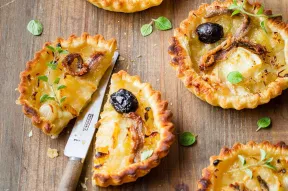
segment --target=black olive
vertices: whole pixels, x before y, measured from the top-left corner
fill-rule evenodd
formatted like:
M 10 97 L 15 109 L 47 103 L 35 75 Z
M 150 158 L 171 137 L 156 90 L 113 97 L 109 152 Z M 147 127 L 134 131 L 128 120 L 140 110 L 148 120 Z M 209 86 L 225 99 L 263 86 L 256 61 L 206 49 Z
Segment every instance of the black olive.
M 206 23 L 204 23 L 198 26 L 196 30 L 197 33 L 200 41 L 207 44 L 211 44 L 216 42 L 220 40 L 224 36 L 223 27 L 220 25 L 216 23 L 212 23 L 208 22 Z
M 110 102 L 114 108 L 118 113 L 127 113 L 134 112 L 137 110 L 138 106 L 138 102 L 136 97 L 129 91 L 125 89 L 119 89 L 118 91 L 110 95 Z
M 216 166 L 222 161 L 217 159 L 213 161 L 213 165 Z

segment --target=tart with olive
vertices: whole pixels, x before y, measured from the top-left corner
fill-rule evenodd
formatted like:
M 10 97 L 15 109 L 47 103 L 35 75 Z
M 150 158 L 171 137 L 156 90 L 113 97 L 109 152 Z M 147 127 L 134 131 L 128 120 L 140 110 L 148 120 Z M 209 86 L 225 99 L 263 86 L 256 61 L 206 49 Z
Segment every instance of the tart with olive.
M 20 77 L 21 80 L 18 88 L 20 95 L 16 103 L 22 105 L 24 114 L 31 118 L 34 125 L 42 130 L 46 134 L 54 138 L 58 136 L 71 119 L 78 116 L 81 111 L 90 100 L 91 96 L 97 89 L 99 82 L 107 69 L 110 65 L 116 48 L 116 39 L 106 40 L 100 35 L 92 36 L 84 33 L 79 37 L 73 35 L 66 40 L 59 38 L 53 42 L 45 42 L 43 49 L 36 53 L 34 59 L 27 63 L 25 71 L 21 72 Z
M 272 15 L 271 10 L 265 10 L 261 4 L 257 3 L 251 4 L 247 1 L 227 0 L 223 2 L 216 1 L 209 5 L 205 4 L 201 5 L 198 10 L 190 12 L 189 17 L 180 24 L 180 27 L 175 30 L 169 49 L 169 53 L 172 58 L 171 65 L 177 72 L 177 76 L 182 80 L 186 87 L 198 97 L 212 105 L 224 108 L 233 108 L 239 110 L 245 108 L 254 108 L 261 104 L 267 103 L 273 98 L 281 94 L 288 86 L 288 25 L 283 22 L 281 15 Z
M 288 191 L 288 146 L 283 142 L 279 142 L 278 144 L 274 145 L 266 141 L 259 144 L 251 141 L 245 145 L 244 144 L 236 143 L 231 149 L 227 148 L 222 149 L 219 156 L 212 156 L 210 159 L 210 165 L 202 171 L 202 177 L 198 182 L 198 191 L 265 191 Z
M 95 153 L 93 167 L 93 184 L 104 187 L 111 185 L 120 185 L 129 182 L 136 181 L 136 179 L 145 175 L 160 163 L 160 159 L 167 155 L 170 147 L 174 140 L 174 135 L 173 133 L 174 127 L 170 120 L 172 116 L 171 111 L 167 109 L 168 105 L 167 101 L 162 101 L 160 92 L 153 90 L 150 84 L 146 83 L 141 83 L 139 77 L 135 76 L 131 76 L 124 71 L 120 71 L 112 76 L 110 90 L 107 102 L 101 115 L 101 120 L 96 124 L 97 128 L 95 148 Z
M 161 4 L 163 0 L 87 0 L 91 3 L 100 8 L 102 8 L 106 10 L 117 12 L 131 13 L 141 11 L 147 9 L 151 7 L 160 5 Z

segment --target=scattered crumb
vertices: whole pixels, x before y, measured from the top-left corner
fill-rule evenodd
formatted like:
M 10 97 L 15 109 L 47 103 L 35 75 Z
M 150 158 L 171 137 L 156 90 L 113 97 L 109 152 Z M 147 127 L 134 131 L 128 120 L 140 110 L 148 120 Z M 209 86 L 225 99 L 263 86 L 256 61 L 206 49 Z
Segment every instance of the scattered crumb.
M 170 103 L 171 107 L 173 104 L 174 103 Z
M 156 79 L 156 81 L 159 81 L 159 79 Z
M 154 47 L 158 45 L 156 44 L 153 45 Z
M 143 55 L 138 55 L 137 58 L 141 58 L 142 56 Z
M 131 60 L 132 63 L 136 61 L 135 60 Z
M 52 159 L 58 157 L 59 156 L 58 151 L 59 150 L 55 149 L 48 148 L 47 152 L 47 156 Z
M 28 135 L 29 138 L 33 136 L 33 134 L 32 130 L 31 130 Z
M 120 56 L 119 56 L 118 60 L 120 61 L 124 61 L 126 59 L 124 57 Z
M 15 91 L 18 91 L 18 88 L 15 88 Z
M 83 184 L 81 181 L 81 185 L 83 189 L 87 190 L 88 189 L 86 185 L 86 183 L 88 179 L 88 178 L 85 177 L 85 182 Z
M 127 35 L 126 31 L 125 33 L 124 31 L 124 35 Z
M 71 133 L 69 132 L 71 131 L 67 131 L 67 134 Z
M 130 45 L 128 45 L 128 48 L 130 48 Z

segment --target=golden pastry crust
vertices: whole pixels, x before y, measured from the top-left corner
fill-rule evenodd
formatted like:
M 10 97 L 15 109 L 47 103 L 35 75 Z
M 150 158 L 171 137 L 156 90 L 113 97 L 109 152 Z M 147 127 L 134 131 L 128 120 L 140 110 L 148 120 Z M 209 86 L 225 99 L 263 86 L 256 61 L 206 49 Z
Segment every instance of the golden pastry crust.
M 117 113 L 108 100 L 105 105 L 104 110 L 101 115 L 101 120 L 97 123 L 98 131 L 96 135 L 96 153 L 94 159 L 93 170 L 94 172 L 92 181 L 94 185 L 105 187 L 112 185 L 120 185 L 129 182 L 136 181 L 136 179 L 145 175 L 160 163 L 160 159 L 167 155 L 175 137 L 173 133 L 174 127 L 171 121 L 172 114 L 170 110 L 167 110 L 168 102 L 161 99 L 161 93 L 152 89 L 151 85 L 147 83 L 141 83 L 138 76 L 131 76 L 124 71 L 120 71 L 112 76 L 110 92 L 109 95 L 117 91 L 122 88 L 129 90 L 136 96 L 139 103 L 139 107 L 137 111 L 126 114 L 121 114 Z M 138 153 L 142 156 L 143 152 L 148 150 L 154 153 L 148 158 L 140 159 Z M 141 146 L 141 137 L 134 137 L 144 133 Z M 108 148 L 110 136 L 113 143 Z
M 172 58 L 171 65 L 177 72 L 177 76 L 184 83 L 186 87 L 198 97 L 203 100 L 214 106 L 219 106 L 223 108 L 233 108 L 239 110 L 245 108 L 254 108 L 261 104 L 267 103 L 273 98 L 281 94 L 283 90 L 288 87 L 288 71 L 287 67 L 288 59 L 288 25 L 283 22 L 281 17 L 273 18 L 268 19 L 266 25 L 268 32 L 267 36 L 260 26 L 260 20 L 257 18 L 249 18 L 252 20 L 250 30 L 247 35 L 244 35 L 243 39 L 247 37 L 254 43 L 259 43 L 259 46 L 263 46 L 269 52 L 265 62 L 257 55 L 247 50 L 240 47 L 230 54 L 226 60 L 217 62 L 212 66 L 203 71 L 203 64 L 202 69 L 198 59 L 214 47 L 214 45 L 201 44 L 197 37 L 196 29 L 199 24 L 206 22 L 215 22 L 221 24 L 224 29 L 224 39 L 220 40 L 228 39 L 240 26 L 237 22 L 242 20 L 241 16 L 231 17 L 230 14 L 211 17 L 207 17 L 208 11 L 215 10 L 226 9 L 234 2 L 231 0 L 227 0 L 223 2 L 215 1 L 211 5 L 205 4 L 201 5 L 198 10 L 190 12 L 189 17 L 181 23 L 179 28 L 176 29 L 170 43 L 169 52 Z M 240 55 L 240 59 L 246 59 L 246 54 L 249 63 L 256 60 L 259 64 L 254 65 L 257 67 L 246 67 L 244 71 L 244 81 L 238 84 L 234 85 L 227 81 L 227 77 L 225 64 L 231 66 L 234 62 L 230 61 Z M 257 12 L 262 5 L 258 3 L 252 4 L 246 3 L 245 7 L 247 10 Z M 271 56 L 279 59 L 276 64 L 269 57 Z M 235 64 L 233 67 L 237 69 L 243 66 Z M 268 69 L 268 74 L 263 70 L 266 66 Z M 272 14 L 271 12 L 265 11 L 266 14 Z M 256 80 L 257 84 L 252 81 Z
M 23 111 L 25 115 L 31 118 L 33 125 L 41 129 L 46 134 L 56 138 L 70 120 L 79 115 L 81 111 L 90 100 L 91 96 L 96 90 L 100 80 L 111 63 L 112 57 L 117 46 L 116 39 L 106 40 L 101 35 L 91 36 L 84 32 L 80 37 L 71 35 L 67 40 L 60 38 L 53 42 L 46 42 L 41 50 L 35 54 L 33 60 L 27 62 L 25 71 L 20 73 L 20 83 L 18 87 L 20 95 L 16 103 L 23 106 Z M 52 70 L 47 64 L 54 59 L 54 54 L 47 46 L 57 47 L 61 46 L 63 50 L 69 51 L 69 54 L 59 54 L 57 68 Z M 44 102 L 40 100 L 44 93 L 52 95 L 54 91 L 54 100 L 49 99 Z M 41 81 L 38 77 L 44 75 L 48 76 L 48 82 Z M 76 68 L 71 65 L 73 65 L 76 53 L 78 61 Z M 61 104 L 59 100 L 66 96 Z M 57 90 L 61 84 L 63 89 Z M 84 72 L 83 65 L 87 66 Z M 59 78 L 58 83 L 54 81 Z M 61 61 L 66 60 L 66 64 Z M 78 71 L 71 71 L 80 69 Z M 77 90 L 81 88 L 81 91 Z M 67 57 L 69 61 L 68 64 Z
M 100 8 L 102 8 L 106 10 L 117 12 L 131 13 L 141 11 L 147 9 L 151 7 L 160 5 L 161 4 L 163 0 L 87 0 L 91 3 Z
M 284 191 L 288 189 L 288 175 L 286 172 L 288 169 L 288 146 L 283 142 L 279 142 L 278 144 L 274 145 L 266 141 L 259 144 L 252 141 L 245 144 L 237 143 L 230 149 L 225 147 L 221 150 L 220 155 L 210 157 L 210 165 L 202 171 L 202 177 L 198 182 L 198 191 L 228 191 L 261 190 L 271 190 Z M 265 166 L 257 165 L 257 161 L 264 164 L 269 158 L 273 160 L 269 163 L 276 169 L 272 169 Z M 261 149 L 266 153 L 265 159 L 261 162 Z M 245 165 L 243 165 L 239 159 L 240 154 L 245 160 Z M 252 178 L 247 173 L 243 167 L 251 171 Z M 238 169 L 242 167 L 242 171 Z

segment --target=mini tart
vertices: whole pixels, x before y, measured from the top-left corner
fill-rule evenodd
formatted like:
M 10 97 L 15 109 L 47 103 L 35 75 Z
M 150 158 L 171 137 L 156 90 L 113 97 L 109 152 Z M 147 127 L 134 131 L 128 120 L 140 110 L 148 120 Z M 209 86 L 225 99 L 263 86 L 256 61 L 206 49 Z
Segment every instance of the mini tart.
M 46 134 L 56 138 L 71 119 L 78 116 L 81 111 L 90 100 L 92 94 L 96 91 L 100 80 L 111 63 L 113 54 L 116 49 L 116 39 L 106 40 L 100 35 L 91 36 L 84 32 L 81 37 L 71 36 L 66 40 L 59 38 L 53 42 L 45 42 L 43 49 L 36 53 L 33 60 L 27 62 L 25 71 L 21 72 L 20 77 L 21 80 L 18 89 L 21 95 L 15 103 L 22 105 L 24 114 L 31 118 L 33 124 L 40 129 Z M 55 53 L 47 47 L 62 47 L 62 50 L 69 51 L 66 53 L 57 54 L 57 69 L 52 69 L 46 64 L 53 60 Z M 44 94 L 54 97 L 54 100 L 50 99 L 44 101 L 41 99 Z M 48 78 L 48 82 L 39 80 L 39 76 L 44 76 L 45 74 Z M 57 90 L 60 85 L 63 89 Z M 62 102 L 60 103 L 61 98 Z
M 182 81 L 188 89 L 201 99 L 212 105 L 224 108 L 233 108 L 239 110 L 245 108 L 254 108 L 261 104 L 267 103 L 273 98 L 281 94 L 283 90 L 287 88 L 288 84 L 288 25 L 282 22 L 282 17 L 270 18 L 265 22 L 267 34 L 260 26 L 261 19 L 240 14 L 231 17 L 232 11 L 227 9 L 233 2 L 232 0 L 227 0 L 223 2 L 216 1 L 209 5 L 205 4 L 201 5 L 198 10 L 190 12 L 189 17 L 180 24 L 180 27 L 175 30 L 169 49 L 169 53 L 172 57 L 171 66 L 177 71 L 177 75 Z M 218 42 L 211 44 L 207 44 L 200 42 L 196 30 L 199 25 L 206 22 L 210 22 L 219 24 L 223 27 L 224 37 Z M 243 81 L 237 84 L 230 83 L 227 79 L 228 74 L 233 71 L 237 71 L 241 73 L 243 77 Z M 246 3 L 244 6 L 245 10 L 256 14 L 262 5 L 258 3 L 252 4 Z M 218 60 L 216 59 L 209 66 L 208 57 L 212 55 L 217 58 L 218 53 Z M 227 50 L 227 52 L 223 51 L 213 52 L 218 47 L 224 47 L 219 50 Z M 270 16 L 273 12 L 265 10 L 263 13 Z M 243 3 L 238 0 L 238 4 Z
M 278 144 L 274 145 L 266 141 L 259 144 L 251 141 L 245 145 L 238 143 L 235 144 L 231 149 L 227 148 L 222 149 L 219 156 L 212 156 L 210 159 L 210 165 L 202 171 L 202 177 L 198 182 L 198 191 L 270 191 L 288 191 L 288 146 L 283 142 L 279 142 Z M 275 167 L 275 169 L 271 169 L 266 166 L 261 165 L 272 158 L 273 158 L 269 165 Z M 261 148 L 266 154 L 265 159 L 261 161 Z M 244 166 L 239 157 L 240 155 L 245 159 L 246 164 Z M 248 168 L 252 174 L 245 172 Z M 249 176 L 252 175 L 252 178 Z M 257 163 L 261 164 L 257 165 Z
M 163 0 L 88 0 L 89 2 L 98 7 L 107 10 L 117 12 L 131 13 L 141 11 L 147 9 L 151 7 L 160 5 L 161 4 Z
M 160 92 L 153 90 L 150 84 L 146 83 L 141 83 L 138 76 L 131 76 L 124 71 L 120 71 L 112 76 L 109 96 L 120 89 L 130 90 L 137 99 L 139 103 L 138 109 L 134 112 L 121 114 L 116 111 L 108 100 L 101 115 L 101 119 L 97 124 L 98 130 L 96 135 L 95 154 L 93 166 L 93 184 L 104 187 L 111 185 L 120 185 L 129 182 L 136 181 L 136 179 L 145 175 L 160 163 L 160 159 L 167 155 L 170 147 L 174 140 L 174 135 L 173 133 L 174 127 L 171 121 L 172 113 L 167 109 L 168 105 L 167 101 L 162 101 Z M 149 154 L 145 156 L 148 152 Z

